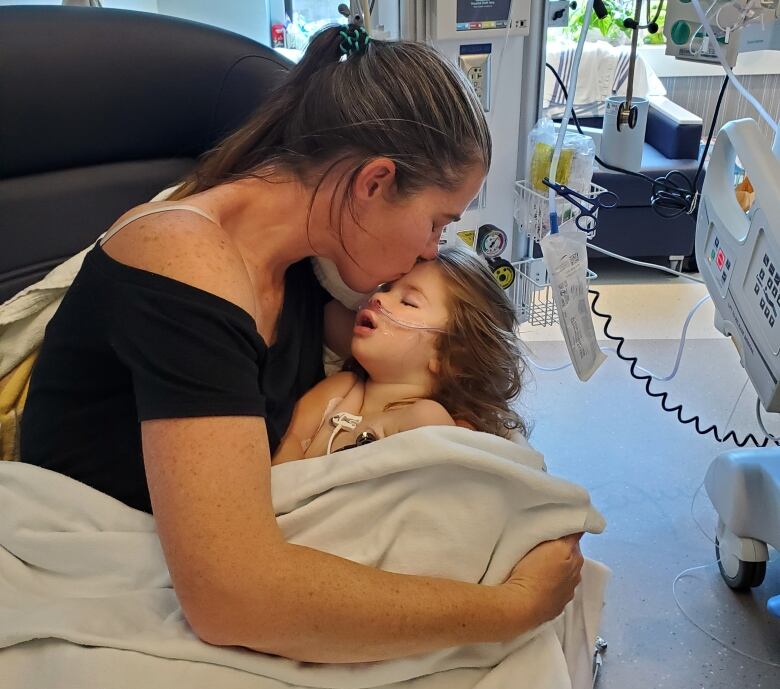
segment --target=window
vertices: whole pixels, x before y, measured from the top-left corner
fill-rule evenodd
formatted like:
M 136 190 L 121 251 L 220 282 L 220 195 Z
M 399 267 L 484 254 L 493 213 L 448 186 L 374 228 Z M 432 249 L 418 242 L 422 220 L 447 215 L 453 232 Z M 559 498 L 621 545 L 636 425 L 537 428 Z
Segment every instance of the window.
M 336 23 L 345 23 L 346 19 L 338 11 L 338 2 L 331 0 L 285 0 L 285 11 L 288 22 L 286 22 L 286 47 L 295 50 L 304 51 L 311 37 L 323 27 Z
M 100 0 L 100 7 L 95 7 L 93 11 L 101 11 L 101 8 L 130 10 L 153 13 L 182 18 L 207 24 L 243 35 L 269 46 L 271 24 L 275 21 L 284 22 L 284 0 L 222 0 L 218 3 L 214 0 Z M 21 5 L 62 5 L 63 1 L 43 0 L 0 0 L 0 6 Z M 65 4 L 91 4 L 88 2 L 73 2 Z M 274 7 L 278 11 L 274 15 Z
M 631 43 L 631 31 L 623 27 L 623 20 L 627 17 L 634 17 L 635 3 L 631 0 L 604 0 L 604 4 L 609 14 L 603 19 L 599 19 L 593 14 L 591 21 L 591 26 L 588 37 L 588 41 L 604 40 L 615 46 Z M 640 30 L 640 44 L 651 45 L 663 44 L 665 42 L 663 29 L 666 12 L 665 2 L 659 13 L 659 0 L 652 0 L 650 4 L 650 20 L 647 17 L 645 4 L 642 10 L 641 24 L 647 24 L 658 14 L 656 22 L 659 26 L 658 32 L 652 34 L 645 30 Z M 569 26 L 562 31 L 572 40 L 577 41 L 582 27 L 586 3 L 580 3 L 577 9 L 570 13 Z
M 623 27 L 623 20 L 634 13 L 635 3 L 631 0 L 603 0 L 608 13 L 603 20 L 592 14 L 579 72 L 575 109 L 585 125 L 600 127 L 606 100 L 609 96 L 626 93 L 632 31 Z M 578 8 L 570 13 L 568 26 L 564 28 L 550 28 L 547 33 L 547 60 L 561 75 L 566 84 L 569 79 L 575 47 L 583 26 L 585 3 L 579 3 Z M 639 51 L 634 76 L 634 95 L 646 97 L 667 95 L 665 86 Z M 546 69 L 543 107 L 545 114 L 553 118 L 560 118 L 564 111 L 565 99 L 552 74 Z M 651 34 L 644 30 L 640 31 L 640 45 L 663 43 L 663 23 L 666 3 L 658 15 L 659 32 Z M 656 17 L 659 0 L 650 0 L 650 21 Z M 649 21 L 643 7 L 641 22 L 646 25 Z M 664 52 L 661 44 L 654 49 Z

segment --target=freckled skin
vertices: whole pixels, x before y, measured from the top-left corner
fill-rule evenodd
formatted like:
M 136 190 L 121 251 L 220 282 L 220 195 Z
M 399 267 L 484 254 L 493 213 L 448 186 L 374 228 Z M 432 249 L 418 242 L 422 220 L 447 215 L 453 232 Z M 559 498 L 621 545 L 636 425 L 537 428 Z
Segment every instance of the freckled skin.
M 259 417 L 227 416 L 144 421 L 141 425 L 144 464 L 158 532 L 177 596 L 195 633 L 210 644 L 242 646 L 307 662 L 356 662 L 396 658 L 463 644 L 507 640 L 557 615 L 570 598 L 579 572 L 574 544 L 553 541 L 500 586 L 487 587 L 434 578 L 406 576 L 380 571 L 284 541 L 273 512 L 270 483 L 270 449 L 264 420 Z M 231 302 L 251 315 L 265 341 L 272 344 L 282 302 L 285 268 L 314 253 L 334 261 L 348 286 L 365 292 L 412 269 L 418 258 L 434 256 L 442 227 L 464 209 L 482 185 L 483 170 L 469 171 L 468 185 L 451 191 L 427 190 L 407 200 L 392 192 L 394 168 L 383 158 L 364 165 L 354 182 L 355 211 L 360 224 L 345 214 L 341 229 L 332 227 L 329 215 L 334 189 L 324 186 L 322 198 L 310 203 L 309 191 L 296 180 L 275 182 L 253 179 L 220 185 L 185 199 L 216 219 L 214 223 L 192 213 L 173 211 L 150 216 L 128 226 L 105 243 L 105 251 L 119 262 L 184 282 Z M 398 218 L 404 219 L 399 235 Z

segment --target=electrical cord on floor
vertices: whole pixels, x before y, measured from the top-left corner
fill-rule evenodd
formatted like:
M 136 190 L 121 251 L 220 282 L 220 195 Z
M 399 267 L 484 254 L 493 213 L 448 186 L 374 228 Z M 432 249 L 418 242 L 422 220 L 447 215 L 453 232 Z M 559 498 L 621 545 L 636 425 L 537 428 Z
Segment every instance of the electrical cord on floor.
M 766 447 L 770 441 L 780 445 L 779 441 L 771 441 L 769 435 L 761 442 L 751 433 L 740 440 L 732 429 L 722 437 L 718 427 L 714 424 L 704 429 L 701 428 L 702 423 L 698 415 L 688 418 L 683 418 L 683 405 L 667 406 L 669 393 L 651 391 L 650 386 L 653 376 L 637 374 L 638 358 L 624 355 L 621 350 L 625 342 L 625 338 L 611 334 L 608 329 L 612 316 L 597 310 L 596 305 L 601 294 L 595 289 L 589 289 L 589 294 L 595 295 L 590 307 L 593 314 L 605 320 L 603 331 L 607 338 L 618 343 L 616 350 L 617 357 L 630 364 L 629 371 L 632 377 L 645 383 L 645 391 L 648 396 L 660 399 L 662 409 L 667 412 L 676 414 L 678 421 L 684 425 L 693 424 L 697 433 L 701 435 L 712 434 L 718 442 L 726 442 L 731 440 L 739 447 L 743 447 L 751 443 L 758 447 Z
M 603 168 L 643 179 L 652 185 L 651 207 L 661 218 L 674 219 L 684 214 L 693 215 L 698 202 L 698 184 L 709 149 L 717 119 L 729 78 L 727 74 L 722 84 L 711 123 L 706 143 L 693 181 L 680 171 L 674 169 L 662 177 L 654 178 L 639 172 L 632 171 L 608 164 L 596 155 L 596 160 Z M 551 64 L 546 61 L 545 66 L 552 72 L 562 91 L 564 97 L 568 99 L 567 90 L 559 74 Z M 572 118 L 579 133 L 583 133 L 576 114 L 572 110 Z

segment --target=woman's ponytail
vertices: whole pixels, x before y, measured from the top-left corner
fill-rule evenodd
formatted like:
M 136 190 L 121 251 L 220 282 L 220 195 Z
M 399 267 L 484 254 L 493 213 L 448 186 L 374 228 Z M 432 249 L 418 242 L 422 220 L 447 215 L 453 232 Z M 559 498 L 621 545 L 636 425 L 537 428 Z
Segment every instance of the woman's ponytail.
M 479 100 L 461 72 L 430 47 L 413 42 L 372 41 L 361 26 L 329 26 L 314 35 L 303 57 L 250 121 L 202 158 L 195 170 L 171 198 L 180 199 L 223 183 L 253 176 L 262 177 L 281 170 L 294 174 L 307 184 L 337 159 L 354 158 L 356 167 L 372 157 L 388 157 L 395 163 L 398 191 L 411 193 L 431 184 L 449 189 L 457 185 L 475 163 L 488 171 L 491 151 L 490 135 Z
M 334 65 L 340 61 L 343 56 L 340 47 L 342 39 L 340 35 L 341 27 L 337 26 L 331 26 L 323 29 L 313 36 L 302 58 L 290 72 L 289 81 L 300 87 L 305 87 L 319 70 L 329 65 Z

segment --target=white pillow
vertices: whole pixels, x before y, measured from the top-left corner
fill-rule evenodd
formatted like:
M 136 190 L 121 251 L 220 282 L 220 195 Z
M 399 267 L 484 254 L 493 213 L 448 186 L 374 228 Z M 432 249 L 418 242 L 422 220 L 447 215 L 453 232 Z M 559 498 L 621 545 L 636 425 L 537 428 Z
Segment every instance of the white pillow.
M 314 273 L 323 288 L 335 299 L 352 311 L 356 311 L 359 305 L 366 300 L 369 295 L 358 293 L 347 286 L 343 281 L 334 262 L 329 259 L 320 257 L 312 257 L 312 264 Z

